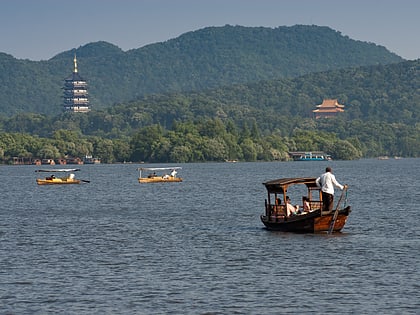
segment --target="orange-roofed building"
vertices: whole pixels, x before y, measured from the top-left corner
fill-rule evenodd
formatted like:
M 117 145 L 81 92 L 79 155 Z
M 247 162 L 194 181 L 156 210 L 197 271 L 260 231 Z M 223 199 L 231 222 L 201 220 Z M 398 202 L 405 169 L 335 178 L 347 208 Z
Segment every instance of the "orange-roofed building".
M 344 105 L 339 104 L 337 99 L 324 99 L 322 103 L 322 104 L 315 106 L 318 108 L 314 110 L 313 109 L 314 116 L 316 119 L 321 118 L 329 118 L 336 117 L 338 113 L 344 112 Z

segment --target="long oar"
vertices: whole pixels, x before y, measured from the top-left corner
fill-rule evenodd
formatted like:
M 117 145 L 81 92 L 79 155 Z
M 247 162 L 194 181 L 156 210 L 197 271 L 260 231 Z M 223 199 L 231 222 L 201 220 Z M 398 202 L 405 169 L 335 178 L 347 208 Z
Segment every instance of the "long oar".
M 338 209 L 344 195 L 344 193 L 347 189 L 347 186 L 345 186 L 343 190 L 339 200 L 336 207 L 334 214 L 333 219 L 330 225 L 328 232 L 328 234 L 331 234 L 333 231 L 335 225 L 336 219 L 337 219 L 339 210 Z
M 90 182 L 91 181 L 87 180 L 80 179 L 81 182 L 90 183 Z

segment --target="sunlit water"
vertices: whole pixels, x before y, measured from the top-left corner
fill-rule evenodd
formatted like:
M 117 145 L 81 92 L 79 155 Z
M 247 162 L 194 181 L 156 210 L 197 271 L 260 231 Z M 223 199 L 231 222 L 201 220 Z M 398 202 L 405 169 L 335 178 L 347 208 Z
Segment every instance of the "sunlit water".
M 420 159 L 315 162 L 183 164 L 179 175 L 185 179 L 183 183 L 141 184 L 137 182 L 137 165 L 84 165 L 76 176 L 92 182 L 88 184 L 61 186 L 36 186 L 35 166 L 0 166 L 1 184 L 0 237 L 0 314 L 420 314 L 420 247 L 419 239 Z M 281 177 L 316 176 L 322 173 L 327 165 L 331 165 L 339 181 L 349 185 L 348 203 L 353 210 L 342 233 L 333 235 L 317 234 L 304 235 L 267 231 L 259 219 L 264 210 L 265 189 L 261 182 Z

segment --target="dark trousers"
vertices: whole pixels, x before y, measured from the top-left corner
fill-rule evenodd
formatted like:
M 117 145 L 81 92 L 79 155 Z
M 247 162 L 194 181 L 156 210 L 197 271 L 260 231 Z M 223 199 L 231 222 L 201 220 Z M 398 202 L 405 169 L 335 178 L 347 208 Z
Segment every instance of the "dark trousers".
M 334 200 L 334 196 L 331 194 L 324 192 L 322 192 L 323 210 L 324 211 L 332 211 L 333 209 L 334 203 L 333 198 Z

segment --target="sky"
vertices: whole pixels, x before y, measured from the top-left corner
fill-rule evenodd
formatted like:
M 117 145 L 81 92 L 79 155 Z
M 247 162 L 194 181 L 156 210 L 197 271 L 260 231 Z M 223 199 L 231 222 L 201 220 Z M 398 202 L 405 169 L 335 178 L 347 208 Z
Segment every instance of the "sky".
M 420 1 L 416 0 L 0 0 L 0 52 L 9 54 L 19 59 L 40 60 L 47 60 L 62 52 L 94 42 L 105 41 L 115 45 L 126 51 L 175 38 L 185 33 L 212 26 L 237 25 L 255 27 L 259 26 L 268 27 L 291 26 L 297 24 L 327 26 L 353 39 L 377 44 L 385 47 L 390 51 L 408 60 L 420 59 Z

